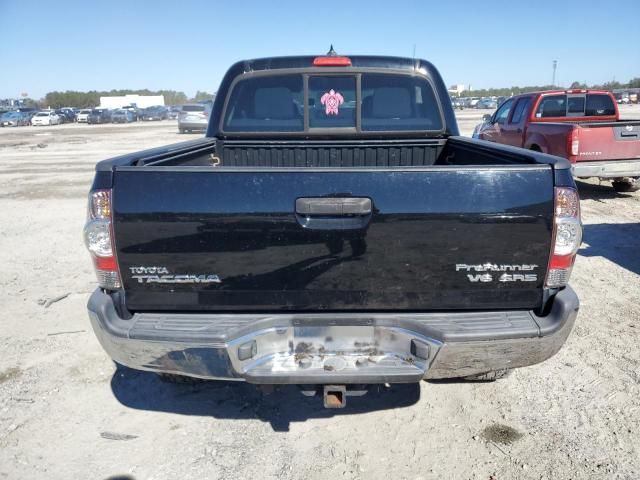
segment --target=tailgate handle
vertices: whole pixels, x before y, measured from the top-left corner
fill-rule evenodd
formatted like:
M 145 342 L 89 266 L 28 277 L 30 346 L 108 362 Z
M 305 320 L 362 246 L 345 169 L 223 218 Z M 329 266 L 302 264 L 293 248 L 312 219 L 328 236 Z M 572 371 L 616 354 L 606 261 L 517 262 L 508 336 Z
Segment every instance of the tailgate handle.
M 300 198 L 296 199 L 295 207 L 296 219 L 303 228 L 313 230 L 359 230 L 366 229 L 372 217 L 372 203 L 370 198 L 346 197 L 341 198 L 335 197 L 328 198 L 321 197 L 319 198 Z
M 329 216 L 333 217 L 356 216 L 371 215 L 372 207 L 371 199 L 367 198 L 350 197 L 338 198 L 322 198 L 297 198 L 295 207 L 297 215 L 312 216 Z

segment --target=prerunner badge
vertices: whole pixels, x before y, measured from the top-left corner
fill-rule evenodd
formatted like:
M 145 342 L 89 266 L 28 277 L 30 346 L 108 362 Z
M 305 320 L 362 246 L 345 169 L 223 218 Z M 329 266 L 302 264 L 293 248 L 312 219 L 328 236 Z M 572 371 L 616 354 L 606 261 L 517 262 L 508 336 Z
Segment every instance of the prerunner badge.
M 343 104 L 344 100 L 343 96 L 339 93 L 331 89 L 330 91 L 324 94 L 321 98 L 321 102 L 325 107 L 325 115 L 339 115 L 339 106 Z

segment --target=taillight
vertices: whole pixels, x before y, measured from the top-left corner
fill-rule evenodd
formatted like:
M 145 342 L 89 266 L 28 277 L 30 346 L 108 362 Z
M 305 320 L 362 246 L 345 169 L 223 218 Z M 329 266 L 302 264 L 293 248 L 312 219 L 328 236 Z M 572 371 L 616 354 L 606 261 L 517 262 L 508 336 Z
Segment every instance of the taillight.
M 115 254 L 112 223 L 112 199 L 111 190 L 97 190 L 89 193 L 88 220 L 84 228 L 84 240 L 93 260 L 99 285 L 103 288 L 113 290 L 121 287 L 121 281 Z
M 552 248 L 547 274 L 546 286 L 554 288 L 565 287 L 568 283 L 576 255 L 582 241 L 582 228 L 580 214 L 580 207 L 578 194 L 575 189 L 566 187 L 555 187 L 555 196 L 554 223 L 553 231 Z
M 325 56 L 321 57 L 316 57 L 313 62 L 314 67 L 315 66 L 351 66 L 351 59 L 347 57 L 337 56 Z
M 332 44 L 330 49 L 325 56 L 315 57 L 313 61 L 313 66 L 324 66 L 328 67 L 333 66 L 342 66 L 346 67 L 352 65 L 351 59 L 349 57 L 341 56 L 337 55 Z
M 570 134 L 567 138 L 567 147 L 569 159 L 571 162 L 576 160 L 570 157 L 575 157 L 579 155 L 579 132 L 577 128 L 573 128 Z

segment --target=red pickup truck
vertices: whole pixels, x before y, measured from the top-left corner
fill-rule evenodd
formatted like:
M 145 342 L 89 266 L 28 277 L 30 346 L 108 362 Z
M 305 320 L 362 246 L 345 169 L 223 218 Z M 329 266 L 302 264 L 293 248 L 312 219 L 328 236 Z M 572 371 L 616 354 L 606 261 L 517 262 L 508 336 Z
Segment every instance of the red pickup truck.
M 473 134 L 474 138 L 525 148 L 566 158 L 571 162 L 574 177 L 582 178 L 595 177 L 612 181 L 613 188 L 619 192 L 632 192 L 640 189 L 640 120 L 620 120 L 616 100 L 610 92 L 598 90 L 572 89 L 571 90 L 535 92 L 515 96 L 502 103 L 493 115 L 486 115 L 482 124 L 478 125 Z

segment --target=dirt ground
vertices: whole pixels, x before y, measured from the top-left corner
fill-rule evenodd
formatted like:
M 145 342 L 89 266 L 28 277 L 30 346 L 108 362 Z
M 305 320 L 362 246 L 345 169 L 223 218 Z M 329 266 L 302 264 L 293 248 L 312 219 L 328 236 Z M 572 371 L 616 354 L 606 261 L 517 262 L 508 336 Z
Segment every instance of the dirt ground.
M 123 370 L 117 372 L 91 331 L 84 304 L 96 281 L 81 233 L 94 162 L 117 154 L 183 140 L 174 122 L 117 126 L 71 126 L 0 128 L 0 342 L 0 479 L 165 479 L 214 478 L 309 479 L 342 478 L 369 479 L 543 479 L 640 478 L 640 194 L 619 194 L 595 181 L 579 183 L 585 226 L 584 241 L 571 280 L 582 301 L 576 328 L 559 354 L 543 364 L 518 371 L 497 383 L 424 382 L 351 399 L 346 410 L 323 410 L 320 399 L 303 397 L 293 388 L 284 388 L 267 395 L 248 385 L 212 382 L 193 386 L 163 384 L 153 374 Z M 462 133 L 469 135 L 483 112 L 465 110 L 459 114 Z M 640 118 L 640 107 L 624 107 L 624 116 Z

